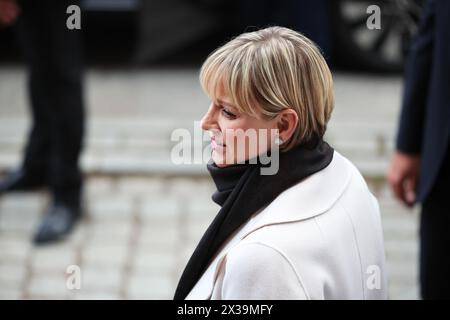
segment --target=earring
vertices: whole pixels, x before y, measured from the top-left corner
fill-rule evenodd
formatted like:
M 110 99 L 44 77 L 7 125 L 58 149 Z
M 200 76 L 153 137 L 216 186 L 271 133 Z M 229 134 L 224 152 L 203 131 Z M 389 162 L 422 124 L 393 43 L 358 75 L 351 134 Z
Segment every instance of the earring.
M 279 146 L 280 145 L 284 142 L 283 141 L 281 138 L 277 137 L 277 139 L 276 137 L 274 143 Z

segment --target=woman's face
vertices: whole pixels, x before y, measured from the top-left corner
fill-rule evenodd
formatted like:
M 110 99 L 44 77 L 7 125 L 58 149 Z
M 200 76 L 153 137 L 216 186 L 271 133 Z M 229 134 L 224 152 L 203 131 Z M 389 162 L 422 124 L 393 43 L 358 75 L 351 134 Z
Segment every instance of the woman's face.
M 267 152 L 271 147 L 276 136 L 277 128 L 277 117 L 266 121 L 262 116 L 255 117 L 245 114 L 241 114 L 231 102 L 231 98 L 222 92 L 218 95 L 217 100 L 211 103 L 207 112 L 202 119 L 202 129 L 210 132 L 211 137 L 212 157 L 217 166 L 223 167 L 238 163 L 253 158 L 258 155 Z

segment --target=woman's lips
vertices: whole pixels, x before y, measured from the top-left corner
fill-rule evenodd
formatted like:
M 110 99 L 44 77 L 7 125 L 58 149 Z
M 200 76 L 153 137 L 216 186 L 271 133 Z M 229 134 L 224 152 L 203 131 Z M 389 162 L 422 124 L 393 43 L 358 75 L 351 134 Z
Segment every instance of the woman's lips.
M 217 143 L 214 137 L 212 137 L 211 140 L 211 146 L 213 150 L 218 149 L 222 149 L 226 146 L 225 145 Z

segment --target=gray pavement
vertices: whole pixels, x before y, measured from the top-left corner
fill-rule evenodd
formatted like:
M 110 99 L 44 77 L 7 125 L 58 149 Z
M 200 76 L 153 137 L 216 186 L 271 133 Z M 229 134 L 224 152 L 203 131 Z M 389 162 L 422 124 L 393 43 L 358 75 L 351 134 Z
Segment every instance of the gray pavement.
M 175 165 L 170 160 L 170 152 L 175 143 L 170 138 L 174 129 L 185 128 L 191 131 L 208 106 L 208 101 L 197 84 L 197 70 L 92 70 L 86 74 L 86 98 L 89 117 L 85 151 L 81 160 L 86 176 L 86 216 L 73 234 L 62 243 L 45 247 L 33 247 L 30 242 L 32 232 L 48 204 L 48 195 L 44 192 L 29 194 L 12 194 L 0 198 L 0 299 L 51 299 L 160 299 L 171 298 L 180 273 L 199 239 L 219 208 L 209 199 L 214 188 L 203 165 Z M 355 163 L 361 170 L 381 205 L 390 283 L 390 299 L 417 299 L 417 230 L 418 208 L 408 211 L 394 200 L 383 178 L 391 154 L 400 102 L 401 79 L 397 77 L 370 76 L 347 74 L 335 74 L 336 106 L 328 129 L 327 138 L 335 148 Z M 17 165 L 24 145 L 29 121 L 27 113 L 24 70 L 17 67 L 1 67 L 0 72 L 0 173 Z M 81 269 L 81 290 L 68 290 L 66 267 L 77 264 Z

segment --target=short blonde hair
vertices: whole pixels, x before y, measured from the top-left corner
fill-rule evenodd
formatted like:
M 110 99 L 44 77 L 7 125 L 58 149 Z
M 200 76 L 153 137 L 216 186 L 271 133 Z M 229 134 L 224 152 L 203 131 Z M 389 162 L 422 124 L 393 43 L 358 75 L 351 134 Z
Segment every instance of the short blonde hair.
M 268 119 L 275 117 L 282 110 L 288 108 L 292 109 L 297 113 L 299 120 L 298 125 L 289 141 L 283 144 L 281 150 L 287 151 L 296 145 L 324 135 L 334 104 L 333 89 L 333 83 L 331 73 L 318 47 L 310 40 L 300 33 L 287 28 L 275 26 L 253 32 L 243 33 L 217 49 L 208 56 L 201 69 L 200 76 L 200 82 L 204 90 L 211 99 L 215 102 L 220 85 L 229 96 L 239 112 L 257 117 L 261 115 Z

